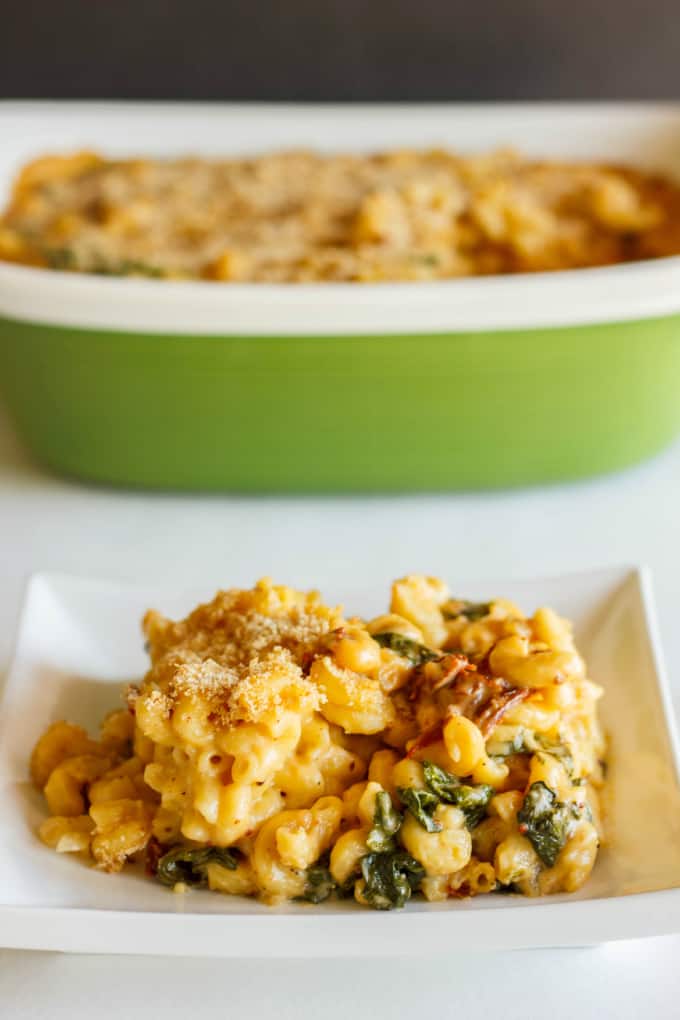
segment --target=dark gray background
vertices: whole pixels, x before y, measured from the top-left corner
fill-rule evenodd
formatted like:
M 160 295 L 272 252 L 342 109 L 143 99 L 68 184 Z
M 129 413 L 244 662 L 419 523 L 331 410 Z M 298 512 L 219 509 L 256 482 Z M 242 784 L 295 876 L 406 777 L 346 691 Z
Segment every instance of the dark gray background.
M 680 98 L 680 0 L 467 0 L 253 0 L 239 3 L 198 0 L 0 0 L 0 97 L 272 99 L 315 100 L 521 98 Z

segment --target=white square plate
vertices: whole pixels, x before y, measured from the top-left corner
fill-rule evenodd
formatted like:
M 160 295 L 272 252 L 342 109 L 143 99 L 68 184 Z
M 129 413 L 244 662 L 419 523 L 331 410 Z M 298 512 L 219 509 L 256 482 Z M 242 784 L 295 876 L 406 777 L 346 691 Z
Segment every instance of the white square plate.
M 494 895 L 436 904 L 412 902 L 405 910 L 379 914 L 346 902 L 269 908 L 252 901 L 201 891 L 176 896 L 137 872 L 111 876 L 86 867 L 67 855 L 59 856 L 39 843 L 34 832 L 44 814 L 42 800 L 27 780 L 28 757 L 38 735 L 53 719 L 67 718 L 93 728 L 107 709 L 119 705 L 122 684 L 141 675 L 146 666 L 138 620 L 150 605 L 176 616 L 213 594 L 207 591 L 170 594 L 152 586 L 127 586 L 62 576 L 36 575 L 30 583 L 0 718 L 0 944 L 9 947 L 96 952 L 262 957 L 431 954 L 458 950 L 580 945 L 680 931 L 680 789 L 677 740 L 656 631 L 649 578 L 644 571 L 620 568 L 544 579 L 457 584 L 457 593 L 473 599 L 505 595 L 530 610 L 547 603 L 572 619 L 592 677 L 607 689 L 601 712 L 611 741 L 606 808 L 608 839 L 589 882 L 577 895 L 532 900 Z M 388 579 L 356 592 L 323 591 L 325 596 L 371 616 L 384 608 Z

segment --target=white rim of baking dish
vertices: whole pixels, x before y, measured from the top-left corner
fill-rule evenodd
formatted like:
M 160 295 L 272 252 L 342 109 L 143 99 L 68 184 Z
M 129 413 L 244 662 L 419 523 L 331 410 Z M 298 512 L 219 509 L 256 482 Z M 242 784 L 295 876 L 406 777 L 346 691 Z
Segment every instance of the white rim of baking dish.
M 435 334 L 551 328 L 626 322 L 680 314 L 680 255 L 660 259 L 601 268 L 408 284 L 225 284 L 201 282 L 102 278 L 0 263 L 0 316 L 44 325 L 137 333 L 220 336 L 327 336 Z
M 607 267 L 426 282 L 390 283 L 235 284 L 100 277 L 0 263 L 0 317 L 46 325 L 137 333 L 218 336 L 323 336 L 436 334 L 552 328 L 642 320 L 680 314 L 680 255 Z M 168 151 L 178 148 L 206 145 L 210 155 L 226 127 L 244 150 L 308 143 L 329 150 L 350 146 L 409 144 L 461 143 L 461 149 L 489 147 L 490 139 L 514 139 L 519 148 L 527 148 L 526 139 L 541 138 L 527 150 L 563 158 L 565 149 L 579 158 L 607 159 L 607 151 L 619 152 L 623 137 L 628 152 L 633 140 L 640 164 L 662 169 L 668 164 L 677 174 L 680 139 L 680 105 L 673 103 L 328 104 L 218 104 L 0 101 L 7 164 L 17 168 L 28 152 L 91 143 L 108 151 L 107 137 L 114 151 Z M 588 156 L 591 144 L 601 152 Z

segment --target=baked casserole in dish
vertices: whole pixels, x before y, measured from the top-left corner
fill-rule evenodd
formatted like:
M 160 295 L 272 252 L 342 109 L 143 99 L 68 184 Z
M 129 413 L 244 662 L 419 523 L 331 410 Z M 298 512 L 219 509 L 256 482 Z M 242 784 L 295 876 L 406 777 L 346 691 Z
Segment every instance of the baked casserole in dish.
M 622 468 L 659 450 L 678 433 L 680 270 L 679 162 L 680 112 L 671 105 L 520 105 L 408 107 L 297 107 L 7 103 L 0 107 L 6 212 L 0 224 L 0 386 L 17 426 L 39 459 L 60 472 L 100 482 L 160 488 L 267 491 L 398 491 L 493 487 L 561 480 Z

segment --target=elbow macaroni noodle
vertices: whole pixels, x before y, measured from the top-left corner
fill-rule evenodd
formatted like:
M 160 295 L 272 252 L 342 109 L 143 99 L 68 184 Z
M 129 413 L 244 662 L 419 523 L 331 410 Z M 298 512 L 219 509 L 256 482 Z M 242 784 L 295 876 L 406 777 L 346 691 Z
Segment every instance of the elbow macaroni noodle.
M 301 593 L 263 579 L 251 590 L 226 590 L 176 623 L 150 610 L 143 621 L 152 665 L 140 685 L 127 691 L 127 707 L 104 718 L 98 742 L 74 724 L 58 720 L 40 737 L 31 759 L 32 780 L 43 791 L 49 812 L 38 833 L 44 844 L 60 853 L 73 853 L 111 873 L 140 858 L 166 884 L 182 889 L 193 884 L 234 895 L 257 895 L 269 904 L 300 898 L 318 902 L 331 894 L 348 895 L 379 909 L 402 905 L 416 891 L 432 901 L 502 890 L 534 895 L 579 889 L 593 868 L 601 836 L 598 800 L 605 748 L 595 709 L 602 690 L 587 677 L 568 623 L 546 608 L 528 618 L 508 600 L 475 605 L 452 597 L 439 579 L 411 575 L 395 583 L 388 613 L 369 621 L 345 617 L 313 593 Z

